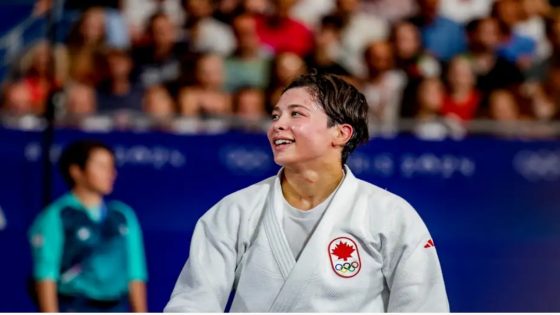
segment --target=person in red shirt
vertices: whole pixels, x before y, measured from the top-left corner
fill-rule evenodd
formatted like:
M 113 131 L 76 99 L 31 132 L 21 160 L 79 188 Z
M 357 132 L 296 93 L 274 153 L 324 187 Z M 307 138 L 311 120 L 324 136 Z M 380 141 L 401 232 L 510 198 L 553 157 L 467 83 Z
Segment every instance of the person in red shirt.
M 311 31 L 302 23 L 290 17 L 289 14 L 291 8 L 295 2 L 294 0 L 276 0 L 274 3 L 274 9 L 271 15 L 259 15 L 255 17 L 257 33 L 262 46 L 266 46 L 275 54 L 285 52 L 291 52 L 303 57 L 312 51 L 313 45 L 313 36 Z
M 451 59 L 447 73 L 447 77 L 448 89 L 445 95 L 442 110 L 443 116 L 453 117 L 461 121 L 468 121 L 474 118 L 477 113 L 481 98 L 479 91 L 476 88 L 476 80 L 473 71 L 467 58 L 463 56 L 459 56 Z

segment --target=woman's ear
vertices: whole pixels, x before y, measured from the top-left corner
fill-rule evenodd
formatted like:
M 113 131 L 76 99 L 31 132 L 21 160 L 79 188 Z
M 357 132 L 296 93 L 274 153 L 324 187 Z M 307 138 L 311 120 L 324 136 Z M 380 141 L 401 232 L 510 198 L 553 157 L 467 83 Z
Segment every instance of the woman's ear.
M 74 164 L 72 165 L 70 165 L 68 171 L 69 169 L 69 174 L 72 179 L 76 184 L 82 176 L 83 172 L 78 165 Z
M 351 138 L 353 134 L 353 127 L 349 124 L 339 124 L 337 125 L 336 126 L 336 135 L 334 140 L 333 143 L 335 146 L 339 146 L 344 147 L 346 144 Z

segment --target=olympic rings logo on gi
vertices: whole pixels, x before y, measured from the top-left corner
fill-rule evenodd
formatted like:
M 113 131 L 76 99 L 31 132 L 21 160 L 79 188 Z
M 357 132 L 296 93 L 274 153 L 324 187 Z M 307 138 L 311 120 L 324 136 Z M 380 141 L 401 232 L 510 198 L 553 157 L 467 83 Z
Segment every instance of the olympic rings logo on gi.
M 351 263 L 345 262 L 347 263 L 340 264 L 340 263 L 335 265 L 335 269 L 340 272 L 343 273 L 350 272 L 350 273 L 355 271 L 359 267 L 359 263 L 355 261 Z

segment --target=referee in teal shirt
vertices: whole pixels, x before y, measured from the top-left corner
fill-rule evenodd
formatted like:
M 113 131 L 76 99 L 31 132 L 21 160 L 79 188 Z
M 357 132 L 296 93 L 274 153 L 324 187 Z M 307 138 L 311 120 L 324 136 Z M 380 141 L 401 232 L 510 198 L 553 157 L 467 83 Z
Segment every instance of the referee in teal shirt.
M 147 312 L 146 293 L 145 283 L 147 276 L 144 252 L 140 227 L 132 209 L 123 203 L 115 201 L 105 202 L 103 197 L 111 192 L 116 175 L 114 155 L 111 149 L 102 143 L 94 141 L 82 140 L 73 143 L 66 147 L 62 153 L 59 162 L 60 171 L 72 190 L 59 198 L 39 214 L 32 225 L 29 233 L 34 263 L 34 277 L 36 286 L 39 310 L 46 312 Z

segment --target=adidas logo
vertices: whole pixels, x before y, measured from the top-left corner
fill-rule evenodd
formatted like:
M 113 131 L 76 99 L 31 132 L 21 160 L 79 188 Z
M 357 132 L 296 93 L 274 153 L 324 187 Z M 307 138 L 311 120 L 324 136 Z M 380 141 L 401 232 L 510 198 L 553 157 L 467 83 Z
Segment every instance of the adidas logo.
M 424 248 L 428 248 L 435 247 L 435 245 L 432 239 L 428 240 L 424 246 Z

